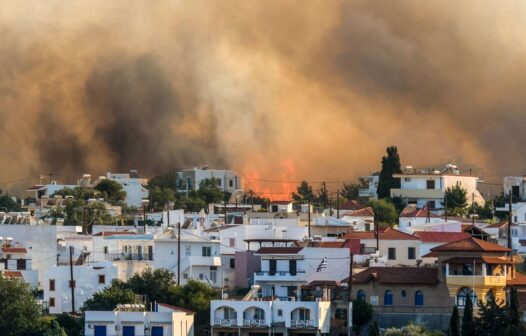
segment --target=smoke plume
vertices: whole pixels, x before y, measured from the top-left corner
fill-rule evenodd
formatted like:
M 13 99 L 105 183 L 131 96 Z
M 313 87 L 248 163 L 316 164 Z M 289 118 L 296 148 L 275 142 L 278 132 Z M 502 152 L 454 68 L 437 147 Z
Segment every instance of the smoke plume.
M 421 165 L 450 162 L 484 168 L 477 172 L 490 176 L 524 173 L 525 114 L 526 46 L 522 35 L 526 27 L 526 5 L 520 1 L 495 2 L 417 1 L 391 2 L 367 1 L 89 1 L 67 2 L 55 0 L 0 2 L 0 180 L 9 180 L 51 172 L 60 176 L 77 176 L 84 172 L 125 171 L 133 167 L 148 175 L 205 164 L 218 168 L 229 167 L 250 176 L 321 180 L 346 180 L 377 170 L 386 146 L 397 144 L 404 164 Z

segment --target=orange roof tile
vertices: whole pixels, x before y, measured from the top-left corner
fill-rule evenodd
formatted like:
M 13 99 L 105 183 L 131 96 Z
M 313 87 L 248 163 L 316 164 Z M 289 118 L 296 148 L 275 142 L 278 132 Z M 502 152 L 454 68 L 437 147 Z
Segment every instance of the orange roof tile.
M 392 228 L 388 228 L 384 231 L 379 231 L 379 240 L 419 240 L 419 238 L 414 236 Z M 345 235 L 344 239 L 376 239 L 376 231 L 353 231 L 355 232 L 350 232 Z
M 430 249 L 432 252 L 445 251 L 469 251 L 492 252 L 509 252 L 510 249 L 497 244 L 492 243 L 481 240 L 470 236 L 470 237 L 438 246 Z
M 130 231 L 103 231 L 95 234 L 92 236 L 104 236 L 121 235 L 134 235 L 137 233 Z
M 23 278 L 23 276 L 21 272 L 19 271 L 10 271 L 6 270 L 1 273 L 7 278 Z
M 410 218 L 416 217 L 425 218 L 429 216 L 429 217 L 434 218 L 439 218 L 441 217 L 431 212 L 427 209 L 427 207 L 420 208 L 420 209 L 412 207 L 407 207 L 402 210 L 400 217 L 412 217 Z
M 373 217 L 374 215 L 374 211 L 372 207 L 367 207 L 362 209 L 356 210 L 343 214 L 343 216 L 358 217 Z
M 461 232 L 444 232 L 422 231 L 417 231 L 413 234 L 418 237 L 425 243 L 447 243 L 456 241 L 464 239 L 470 237 L 469 233 Z
M 28 253 L 27 249 L 26 248 L 14 247 L 2 247 L 1 249 L 3 253 Z

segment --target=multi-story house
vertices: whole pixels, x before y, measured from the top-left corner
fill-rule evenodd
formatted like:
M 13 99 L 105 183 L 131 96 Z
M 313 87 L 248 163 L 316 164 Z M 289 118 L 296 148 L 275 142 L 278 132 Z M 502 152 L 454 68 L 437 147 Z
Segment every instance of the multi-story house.
M 352 225 L 353 230 L 358 231 L 370 231 L 375 229 L 374 224 L 374 210 L 370 207 L 364 207 L 364 208 L 356 210 L 340 212 L 340 218 L 348 222 Z
M 177 172 L 177 181 L 178 191 L 182 192 L 187 191 L 198 190 L 202 181 L 211 179 L 213 178 L 218 180 L 218 187 L 232 193 L 243 189 L 241 177 L 231 170 L 224 170 L 210 169 L 207 167 L 200 169 L 195 167 L 192 169 Z
M 38 286 L 38 271 L 32 269 L 32 260 L 26 247 L 18 246 L 12 246 L 7 239 L 0 248 L 0 273 L 7 278 L 15 278 L 22 279 L 34 288 Z
M 185 309 L 161 303 L 156 303 L 154 311 L 147 311 L 144 305 L 140 304 L 119 304 L 115 310 L 111 311 L 85 311 L 85 324 L 84 335 L 87 336 L 184 336 L 194 336 L 194 313 Z
M 477 204 L 482 205 L 485 203 L 484 199 L 477 188 L 479 177 L 468 175 L 462 175 L 458 169 L 450 164 L 446 169 L 442 171 L 435 170 L 417 171 L 412 169 L 405 169 L 404 173 L 400 174 L 393 174 L 393 177 L 400 179 L 400 188 L 393 188 L 390 192 L 392 197 L 400 197 L 409 204 L 415 204 L 419 207 L 429 206 L 430 209 L 444 209 L 443 203 L 445 192 L 448 188 L 458 185 L 466 190 L 468 204 L 471 204 L 472 198 Z
M 359 198 L 367 200 L 371 198 L 375 199 L 378 197 L 377 194 L 377 190 L 379 179 L 379 174 L 374 174 L 376 175 L 367 176 L 363 176 L 359 178 L 359 179 L 362 184 L 368 186 L 365 188 L 360 188 L 359 191 Z
M 73 281 L 72 280 L 70 265 L 61 265 L 50 268 L 45 274 L 45 281 L 43 282 L 44 296 L 44 301 L 46 301 L 51 314 L 59 314 L 66 312 L 78 311 L 91 296 L 97 292 L 102 291 L 105 287 L 110 285 L 113 279 L 117 279 L 117 268 L 110 263 L 106 262 L 102 263 L 96 263 L 89 265 L 72 265 Z M 73 308 L 72 292 L 71 288 L 72 284 L 74 288 L 74 299 L 75 305 Z
M 229 335 L 233 334 L 241 336 L 260 335 L 313 335 L 328 334 L 330 330 L 331 308 L 331 303 L 326 297 L 316 301 L 300 301 L 262 300 L 250 297 L 250 293 L 244 300 L 212 300 L 210 308 L 210 316 L 212 336 Z
M 177 275 L 180 270 L 181 277 L 181 284 L 185 284 L 190 279 L 200 281 L 208 284 L 212 287 L 223 288 L 223 279 L 221 271 L 220 241 L 215 237 L 208 236 L 201 229 L 182 229 L 181 233 L 180 248 L 181 252 L 180 263 L 180 269 L 178 269 L 178 244 L 177 229 L 173 229 L 155 235 L 153 252 L 155 256 L 154 263 L 154 268 L 165 268 L 173 272 Z
M 503 179 L 503 188 L 504 194 L 508 195 L 510 191 L 515 200 L 522 201 L 526 199 L 525 194 L 526 196 L 526 176 L 505 176 Z
M 125 203 L 131 207 L 140 207 L 144 206 L 143 200 L 148 200 L 149 192 L 146 186 L 148 183 L 148 179 L 140 178 L 136 170 L 132 170 L 130 173 L 118 174 L 107 172 L 106 177 L 107 179 L 112 180 L 120 184 L 126 193 Z
M 468 233 L 464 232 L 460 232 L 422 231 L 415 231 L 414 235 L 420 239 L 420 253 L 422 256 L 430 253 L 432 248 L 449 243 L 460 240 L 470 237 Z M 434 262 L 437 258 L 433 258 L 425 262 Z

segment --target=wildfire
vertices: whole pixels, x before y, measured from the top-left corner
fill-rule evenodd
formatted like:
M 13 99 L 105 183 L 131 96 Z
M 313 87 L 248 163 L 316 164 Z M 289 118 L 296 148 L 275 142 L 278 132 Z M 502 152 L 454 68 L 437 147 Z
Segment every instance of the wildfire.
M 288 200 L 292 198 L 292 193 L 296 191 L 297 184 L 296 171 L 294 164 L 291 160 L 282 161 L 278 167 L 282 168 L 271 176 L 262 176 L 259 171 L 252 171 L 245 174 L 245 189 L 254 191 L 258 196 L 271 199 L 269 200 Z

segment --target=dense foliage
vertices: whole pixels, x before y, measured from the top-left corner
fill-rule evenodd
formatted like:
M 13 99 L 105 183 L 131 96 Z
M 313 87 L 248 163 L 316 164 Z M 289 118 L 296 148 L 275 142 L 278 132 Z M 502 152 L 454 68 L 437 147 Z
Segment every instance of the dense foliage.
M 390 197 L 390 190 L 394 188 L 400 188 L 400 181 L 398 178 L 394 178 L 392 174 L 397 174 L 402 173 L 401 165 L 400 161 L 400 157 L 396 146 L 391 146 L 386 149 L 387 155 L 383 157 L 381 162 L 382 166 L 379 177 L 379 180 L 377 190 L 377 194 L 379 199 L 386 198 Z

